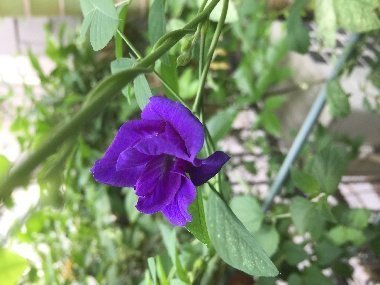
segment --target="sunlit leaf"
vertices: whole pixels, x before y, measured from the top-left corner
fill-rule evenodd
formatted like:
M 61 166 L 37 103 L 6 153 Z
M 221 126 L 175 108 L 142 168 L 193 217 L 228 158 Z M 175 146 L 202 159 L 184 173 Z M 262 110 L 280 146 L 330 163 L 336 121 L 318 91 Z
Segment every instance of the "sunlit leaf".
M 11 165 L 10 161 L 4 156 L 2 155 L 0 155 L 0 181 L 6 176 L 9 169 L 10 169 Z
M 238 21 L 238 15 L 234 2 L 230 1 L 229 1 L 227 13 L 225 21 L 225 23 L 232 23 Z M 211 13 L 210 16 L 210 20 L 215 21 L 213 22 L 218 22 L 222 13 L 223 1 L 220 1 Z
M 363 32 L 373 30 L 380 28 L 380 18 L 378 12 L 379 7 L 380 9 L 380 4 L 378 0 L 362 0 L 358 1 L 350 0 L 352 1 L 342 0 L 333 0 L 338 23 L 339 26 L 353 32 Z
M 13 285 L 17 284 L 26 268 L 27 268 L 28 264 L 27 260 L 12 252 L 6 249 L 2 248 L 0 251 L 0 273 L 1 279 L 0 284 L 5 285 Z
M 112 38 L 117 28 L 119 21 L 117 11 L 114 5 L 112 0 L 80 0 L 80 3 L 84 19 L 81 30 L 81 37 L 90 29 L 90 41 L 93 48 L 96 51 L 103 49 Z
M 315 14 L 317 25 L 318 36 L 322 39 L 326 46 L 333 47 L 335 46 L 337 25 L 336 16 L 334 8 L 334 0 L 317 0 L 315 8 Z

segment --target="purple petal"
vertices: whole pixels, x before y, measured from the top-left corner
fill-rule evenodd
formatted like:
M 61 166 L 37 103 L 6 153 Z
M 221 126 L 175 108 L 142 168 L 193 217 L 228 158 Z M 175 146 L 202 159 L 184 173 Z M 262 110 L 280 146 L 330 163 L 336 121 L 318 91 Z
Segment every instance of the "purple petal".
M 136 143 L 143 138 L 156 135 L 160 133 L 164 130 L 165 123 L 157 121 L 147 120 L 132 120 L 123 124 L 120 128 L 115 137 L 113 141 L 105 153 L 104 158 L 116 161 L 120 153 L 126 149 L 132 146 Z
M 133 187 L 140 176 L 145 166 L 134 167 L 136 168 L 131 168 L 126 170 L 116 171 L 116 162 L 104 159 L 100 160 L 96 161 L 91 171 L 95 180 L 100 183 L 106 184 L 111 186 L 120 187 Z
M 193 160 L 201 149 L 204 142 L 204 131 L 201 122 L 184 106 L 178 102 L 172 101 L 163 97 L 152 96 L 148 104 L 144 109 L 141 115 L 142 119 L 155 120 L 161 120 L 170 124 L 179 135 L 185 143 L 186 148 L 191 160 Z
M 144 167 L 149 160 L 152 159 L 152 156 L 142 153 L 139 151 L 134 147 L 125 150 L 119 155 L 116 166 L 117 171 L 124 170 L 131 168 L 142 166 Z
M 116 166 L 119 155 L 126 149 L 132 146 L 144 137 L 151 136 L 161 133 L 164 129 L 165 124 L 162 122 L 147 120 L 133 120 L 125 123 L 121 126 L 113 141 L 101 159 L 96 161 L 91 171 L 95 180 L 98 182 L 109 185 L 119 187 L 130 187 L 134 186 L 144 167 L 142 166 L 122 171 L 117 171 Z
M 171 203 L 166 206 L 162 211 L 164 215 L 173 225 L 180 226 L 184 226 L 193 219 L 192 218 L 188 211 L 188 208 L 194 200 L 196 196 L 196 189 L 192 182 L 185 176 L 182 176 L 182 181 L 181 186 Z
M 159 155 L 148 162 L 144 169 L 142 174 L 136 184 L 136 193 L 139 197 L 136 207 L 139 211 L 147 214 L 151 214 L 160 211 L 172 201 L 180 186 L 181 182 L 181 174 L 172 171 L 174 164 L 172 158 L 166 155 Z
M 174 156 L 178 158 L 181 158 L 185 160 L 190 160 L 189 156 L 187 152 L 185 144 L 172 127 L 168 123 L 165 128 L 165 131 L 156 136 L 154 136 L 143 139 L 135 145 L 136 150 L 144 154 L 153 156 L 156 155 L 166 154 Z
M 230 158 L 228 155 L 221 151 L 217 151 L 205 159 L 195 159 L 194 164 L 188 167 L 187 171 L 189 174 L 192 182 L 197 186 L 198 186 L 206 182 L 218 173 L 223 166 Z

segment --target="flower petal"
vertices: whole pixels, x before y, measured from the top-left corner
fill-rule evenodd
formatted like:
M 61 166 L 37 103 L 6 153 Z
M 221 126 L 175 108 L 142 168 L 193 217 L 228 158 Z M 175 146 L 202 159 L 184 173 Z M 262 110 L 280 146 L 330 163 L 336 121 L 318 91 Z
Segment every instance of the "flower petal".
M 198 186 L 206 182 L 218 173 L 223 166 L 230 158 L 228 155 L 221 151 L 217 151 L 205 159 L 195 159 L 194 164 L 188 167 L 187 170 L 194 185 Z
M 171 203 L 166 206 L 162 211 L 162 212 L 169 222 L 177 226 L 184 226 L 192 220 L 192 216 L 188 213 L 188 208 L 194 200 L 196 196 L 196 189 L 192 182 L 186 176 L 182 176 L 182 181 L 181 186 Z
M 116 167 L 119 156 L 123 151 L 137 143 L 140 140 L 145 137 L 150 137 L 161 133 L 164 129 L 165 123 L 157 121 L 147 120 L 133 120 L 125 123 L 121 126 L 113 141 L 106 151 L 103 157 L 99 160 L 97 160 L 91 170 L 92 175 L 96 181 L 105 184 L 118 187 L 130 187 L 134 186 L 144 167 L 142 166 L 131 169 L 127 171 L 118 171 Z
M 125 150 L 119 155 L 116 166 L 117 171 L 124 170 L 131 168 L 142 166 L 144 167 L 149 161 L 153 157 L 150 155 L 144 154 L 139 151 L 134 147 Z
M 148 120 L 161 120 L 170 124 L 180 136 L 185 143 L 186 148 L 191 160 L 194 159 L 203 146 L 204 140 L 204 131 L 201 122 L 184 106 L 178 102 L 173 101 L 163 97 L 153 96 L 143 111 L 141 117 Z
M 153 156 L 154 155 L 168 154 L 182 159 L 191 161 L 186 149 L 185 143 L 183 141 L 168 123 L 165 128 L 165 131 L 156 136 L 154 136 L 143 139 L 135 145 L 135 149 L 144 154 Z
M 133 187 L 140 176 L 145 166 L 141 166 L 119 171 L 116 170 L 116 162 L 111 160 L 102 159 L 97 161 L 96 161 L 91 171 L 94 178 L 97 182 L 117 187 Z
M 116 161 L 118 157 L 121 152 L 137 143 L 140 139 L 156 135 L 160 133 L 164 130 L 165 123 L 157 121 L 149 120 L 132 120 L 123 124 L 120 128 L 111 144 L 108 148 L 105 153 L 104 158 Z
M 174 165 L 172 158 L 166 155 L 159 155 L 148 162 L 144 169 L 142 174 L 137 182 L 135 189 L 136 189 L 136 193 L 139 197 L 136 207 L 140 212 L 151 214 L 160 211 L 172 201 L 180 186 L 181 182 L 181 174 L 171 171 Z

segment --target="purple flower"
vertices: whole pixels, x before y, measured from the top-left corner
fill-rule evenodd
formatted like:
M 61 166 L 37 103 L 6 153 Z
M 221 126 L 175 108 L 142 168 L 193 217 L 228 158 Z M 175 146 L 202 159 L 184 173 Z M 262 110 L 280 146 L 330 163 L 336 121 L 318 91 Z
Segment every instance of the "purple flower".
M 193 219 L 188 211 L 188 207 L 194 200 L 196 196 L 196 186 L 203 184 L 215 175 L 229 159 L 228 155 L 220 151 L 214 153 L 206 159 L 200 159 L 196 158 L 204 143 L 204 132 L 202 124 L 188 109 L 179 103 L 162 97 L 150 97 L 149 103 L 142 112 L 141 120 L 131 120 L 122 125 L 113 141 L 101 159 L 96 161 L 91 171 L 96 181 L 118 187 L 134 187 L 138 200 L 136 207 L 142 213 L 151 214 L 161 211 L 166 218 L 174 225 L 183 226 Z

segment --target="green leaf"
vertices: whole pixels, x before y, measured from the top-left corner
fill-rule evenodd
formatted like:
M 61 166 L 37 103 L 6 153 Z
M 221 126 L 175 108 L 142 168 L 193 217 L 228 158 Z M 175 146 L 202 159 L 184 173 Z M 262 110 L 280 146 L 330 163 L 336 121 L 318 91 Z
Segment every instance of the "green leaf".
M 380 28 L 380 18 L 378 12 L 377 12 L 380 6 L 379 0 L 353 0 L 349 1 L 345 0 L 334 0 L 335 11 L 339 27 L 346 29 L 352 32 L 356 32 L 358 33 L 373 30 Z
M 206 220 L 210 238 L 219 256 L 228 264 L 235 268 L 254 276 L 276 276 L 278 271 L 256 239 L 252 236 L 219 195 L 213 191 L 210 191 L 208 199 Z
M 336 38 L 337 22 L 334 6 L 334 0 L 317 0 L 315 8 L 315 14 L 317 25 L 317 29 L 318 35 L 323 41 L 325 45 L 331 47 L 335 47 Z
M 327 240 L 323 240 L 322 242 L 315 244 L 314 250 L 317 257 L 317 261 L 319 265 L 324 267 L 326 266 L 330 266 L 332 262 L 338 258 L 341 255 L 342 251 L 339 247 L 335 245 L 331 242 Z
M 313 265 L 305 269 L 303 276 L 303 278 L 304 284 L 311 285 L 322 285 L 320 284 L 327 285 L 334 285 L 334 283 L 328 278 L 324 275 L 323 274 L 319 268 Z
M 258 202 L 253 196 L 249 195 L 244 195 L 238 196 L 233 197 L 230 203 L 231 210 L 233 211 L 236 216 L 242 223 L 251 234 L 258 230 L 261 226 L 262 222 L 264 218 L 264 215 Z
M 295 266 L 304 260 L 308 258 L 308 254 L 307 253 L 304 249 L 302 245 L 296 244 L 292 242 L 288 241 L 286 241 L 283 246 L 282 250 L 287 262 L 291 265 Z
M 288 283 L 288 285 L 304 285 L 303 281 L 302 280 L 301 276 L 297 275 L 299 274 L 292 273 L 289 277 L 287 281 Z
M 327 85 L 327 103 L 329 107 L 331 114 L 335 117 L 346 117 L 350 112 L 350 105 L 349 100 L 347 95 L 342 88 L 337 80 L 332 80 L 334 81 L 329 81 Z
M 287 30 L 288 32 L 287 37 L 290 49 L 300 53 L 307 53 L 310 42 L 309 32 L 302 21 L 301 17 L 301 13 L 304 7 L 310 0 L 296 0 L 293 4 L 290 9 L 289 15 L 287 19 Z
M 168 226 L 161 223 L 160 222 L 159 227 L 163 240 L 164 244 L 169 255 L 173 263 L 174 264 L 175 264 L 176 254 L 175 255 L 176 249 L 176 234 L 174 228 L 169 228 Z
M 162 264 L 160 256 L 158 255 L 155 260 L 156 260 L 157 275 L 159 280 L 158 284 L 165 285 L 169 285 L 167 278 L 167 275 Z
M 203 243 L 207 245 L 211 244 L 207 229 L 205 217 L 201 187 L 197 187 L 197 196 L 194 202 L 190 205 L 189 210 L 189 211 L 192 216 L 192 221 L 186 225 L 187 230 L 189 230 L 194 236 L 196 238 Z
M 166 30 L 165 13 L 165 4 L 164 0 L 154 0 L 151 6 L 149 11 L 148 22 L 148 35 L 149 41 L 151 45 L 155 44 L 160 37 L 164 35 Z
M 157 275 L 155 259 L 153 257 L 149 257 L 147 260 L 148 264 L 148 266 L 151 278 L 153 282 L 153 285 L 156 285 L 157 283 Z
M 162 224 L 159 224 L 160 231 L 163 238 L 163 241 L 169 255 L 174 266 L 175 266 L 177 275 L 181 280 L 185 282 L 189 282 L 186 271 L 185 271 L 183 267 L 177 251 L 177 244 L 176 233 L 174 228 L 170 228 L 166 225 L 161 223 Z
M 0 156 L 0 181 L 6 176 L 11 166 L 11 164 L 10 162 L 5 156 L 1 155 Z
M 238 15 L 235 4 L 231 1 L 229 1 L 227 13 L 225 21 L 225 23 L 232 23 L 238 21 Z M 210 20 L 216 22 L 218 22 L 220 18 L 222 11 L 223 4 L 222 2 L 224 1 L 220 1 L 213 10 L 210 15 Z
M 185 285 L 188 283 L 185 283 L 182 281 L 178 279 L 172 279 L 170 282 L 171 285 Z
M 336 223 L 337 221 L 337 220 L 332 211 L 331 207 L 332 206 L 328 204 L 327 200 L 327 196 L 324 196 L 316 203 L 317 209 L 319 213 L 321 216 L 322 217 L 328 221 Z
M 237 109 L 234 107 L 229 107 L 228 109 L 222 110 L 218 112 L 209 119 L 206 124 L 208 130 L 215 143 L 219 141 L 221 139 L 228 134 L 232 127 L 233 122 L 237 114 Z
M 133 223 L 137 221 L 137 219 L 140 214 L 135 207 L 135 206 L 137 203 L 137 197 L 133 191 L 133 189 L 128 189 L 126 193 L 125 202 L 124 206 L 128 217 L 129 221 Z
M 356 245 L 360 245 L 364 243 L 365 241 L 365 237 L 362 231 L 354 228 L 347 227 L 347 226 L 340 225 L 335 227 L 329 231 L 328 236 L 334 243 L 340 246 L 346 243 L 351 242 Z
M 148 104 L 149 100 L 149 98 L 153 96 L 145 75 L 138 75 L 133 82 L 136 100 L 141 110 Z
M 295 169 L 292 169 L 291 173 L 291 177 L 294 183 L 294 185 L 302 191 L 313 196 L 318 195 L 320 192 L 320 187 L 318 182 L 314 177 L 310 175 L 305 172 Z
M 290 209 L 292 219 L 296 228 L 299 233 L 303 234 L 309 231 L 313 238 L 318 239 L 322 233 L 325 224 L 325 220 L 321 218 L 317 209 L 317 205 L 311 202 L 304 198 L 298 197 L 294 197 L 291 202 Z
M 261 277 L 257 279 L 255 277 L 255 283 L 253 284 L 258 285 L 276 285 L 276 278 L 270 277 Z
M 345 215 L 344 219 L 344 223 L 349 226 L 354 228 L 361 229 L 365 229 L 368 225 L 371 213 L 368 209 L 361 209 L 357 208 L 359 209 L 350 209 L 348 213 Z
M 199 82 L 197 78 L 194 74 L 192 69 L 185 69 L 183 73 L 181 75 L 179 79 L 179 82 L 180 94 L 183 99 L 191 99 L 195 97 L 197 90 Z
M 26 268 L 29 266 L 27 260 L 12 252 L 6 249 L 2 248 L 0 251 L 0 267 L 1 285 L 12 285 L 17 284 Z
M 276 137 L 280 135 L 281 127 L 280 121 L 279 120 L 275 113 L 272 111 L 263 110 L 260 115 L 260 122 L 266 131 Z
M 275 111 L 279 109 L 284 103 L 287 99 L 285 96 L 281 95 L 275 95 L 277 96 L 272 96 L 268 98 L 266 98 L 264 104 L 264 108 L 262 109 L 269 111 Z
M 176 65 L 176 60 L 174 56 L 173 55 L 169 55 L 167 56 L 168 60 L 168 64 L 164 62 L 160 61 L 159 71 L 161 76 L 169 86 L 172 90 L 178 94 L 179 92 L 179 82 L 177 70 Z M 164 84 L 165 92 L 170 97 L 171 93 Z
M 255 233 L 254 231 L 254 235 L 260 244 L 264 249 L 268 256 L 272 256 L 277 250 L 280 238 L 279 234 L 274 226 L 272 225 L 263 224 Z
M 108 43 L 112 38 L 117 29 L 119 21 L 117 11 L 114 5 L 112 0 L 80 0 L 81 9 L 84 17 L 84 19 L 81 30 L 81 36 L 84 36 L 90 27 L 90 41 L 93 48 L 96 51 L 103 49 Z
M 130 58 L 118 58 L 111 62 L 111 73 L 113 74 L 132 68 L 136 61 L 134 59 Z
M 149 85 L 146 79 L 145 75 L 142 74 L 138 76 L 133 80 L 133 84 L 136 100 L 141 110 L 146 106 L 148 102 L 150 97 L 152 97 L 152 93 L 150 89 Z M 115 60 L 111 64 L 111 70 L 112 74 L 126 70 L 132 68 L 136 61 L 135 59 L 131 58 L 120 58 Z M 129 92 L 128 91 L 128 86 L 124 87 L 122 91 L 125 96 L 128 96 Z
M 320 151 L 313 159 L 310 165 L 310 172 L 313 177 L 319 182 L 320 186 L 322 192 L 329 194 L 333 194 L 337 189 L 338 185 L 345 170 L 347 162 L 346 155 L 345 151 L 339 147 L 333 146 L 327 146 Z

